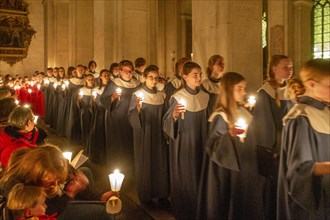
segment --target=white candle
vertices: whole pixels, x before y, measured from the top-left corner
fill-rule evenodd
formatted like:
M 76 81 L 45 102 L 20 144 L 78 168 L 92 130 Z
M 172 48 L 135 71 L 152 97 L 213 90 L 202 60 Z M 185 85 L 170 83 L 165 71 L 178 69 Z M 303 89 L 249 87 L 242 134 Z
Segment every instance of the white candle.
M 15 100 L 16 105 L 19 105 L 19 100 Z
M 41 86 L 39 83 L 37 86 L 38 91 L 39 89 L 40 91 Z
M 191 54 L 191 59 L 193 62 L 193 51 Z
M 246 133 L 248 125 L 247 124 L 245 120 L 241 118 L 239 118 L 235 123 L 235 127 L 238 129 L 244 130 L 245 131 L 241 134 L 236 135 L 239 137 L 241 142 L 244 142 L 244 138 L 246 137 Z
M 47 79 L 44 81 L 45 85 L 48 85 L 50 81 Z
M 53 86 L 56 90 L 56 88 L 58 84 L 56 83 L 55 82 Z
M 118 100 L 120 100 L 121 92 L 122 94 L 122 89 L 121 88 L 117 88 L 115 91 L 119 97 L 118 96 Z
M 121 187 L 123 182 L 124 176 L 122 173 L 121 174 L 117 168 L 116 170 L 115 168 L 114 173 L 109 174 L 110 185 L 111 187 L 111 191 L 117 192 L 120 191 Z
M 65 158 L 70 162 L 71 162 L 72 154 L 72 152 L 63 152 L 63 154 L 64 158 Z
M 67 85 L 63 84 L 61 86 L 63 91 L 64 89 L 65 91 L 66 86 Z
M 27 108 L 31 107 L 27 104 L 26 104 L 22 107 Z
M 32 90 L 30 89 L 28 89 L 28 93 L 32 93 Z
M 84 92 L 82 91 L 80 91 L 79 94 L 79 96 L 83 97 L 84 96 Z
M 95 91 L 93 91 L 92 94 L 95 99 L 97 96 L 97 92 Z
M 144 100 L 144 94 L 141 90 L 139 93 L 138 91 L 137 97 L 141 99 L 139 103 L 142 108 L 142 103 Z
M 69 81 L 67 80 L 64 82 L 66 86 L 67 88 L 69 85 Z
M 38 116 L 34 116 L 34 123 L 37 124 L 38 120 Z
M 186 101 L 184 99 L 180 99 L 179 102 L 180 105 L 184 106 L 184 110 L 186 107 Z M 181 114 L 181 117 L 183 121 L 184 119 L 184 113 L 185 109 Z

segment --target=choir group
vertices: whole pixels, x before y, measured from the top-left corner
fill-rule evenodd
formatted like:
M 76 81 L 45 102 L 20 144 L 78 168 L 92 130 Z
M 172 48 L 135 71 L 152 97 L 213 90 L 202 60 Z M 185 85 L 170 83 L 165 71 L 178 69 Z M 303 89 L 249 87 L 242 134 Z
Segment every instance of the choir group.
M 151 65 L 147 66 L 145 58 L 137 58 L 134 63 L 129 60 L 124 60 L 98 72 L 96 61 L 90 61 L 87 67 L 80 65 L 69 67 L 66 74 L 64 67 L 48 68 L 46 74 L 37 72 L 30 81 L 25 78 L 12 80 L 9 75 L 4 79 L 2 90 L 10 91 L 9 96 L 17 96 L 21 106 L 28 103 L 33 111 L 26 114 L 39 116 L 60 135 L 66 136 L 72 143 L 81 144 L 93 162 L 122 170 L 127 176 L 134 177 L 137 193 L 141 202 L 148 204 L 156 197 L 160 203 L 170 203 L 170 209 L 176 219 L 279 219 L 330 219 L 330 59 L 313 59 L 305 63 L 299 73 L 299 78 L 293 77 L 293 64 L 289 57 L 282 55 L 271 56 L 268 67 L 268 77 L 257 92 L 256 100 L 246 98 L 247 83 L 243 75 L 235 72 L 224 72 L 225 67 L 224 58 L 219 55 L 210 56 L 206 72 L 207 79 L 202 80 L 202 68 L 196 63 L 184 57 L 176 61 L 174 78 L 167 81 L 162 77 L 157 66 Z M 11 148 L 0 144 L 1 161 L 6 173 L 9 156 L 3 157 L 4 148 Z M 6 126 L 0 136 L 10 135 Z M 28 136 L 29 147 L 39 144 L 30 140 Z M 20 147 L 10 149 L 9 154 Z

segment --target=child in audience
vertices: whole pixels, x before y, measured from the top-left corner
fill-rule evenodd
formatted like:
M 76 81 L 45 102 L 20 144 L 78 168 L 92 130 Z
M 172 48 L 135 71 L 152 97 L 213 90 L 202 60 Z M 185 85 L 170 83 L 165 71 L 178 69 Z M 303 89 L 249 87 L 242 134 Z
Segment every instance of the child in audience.
M 15 220 L 56 220 L 55 215 L 49 216 L 45 215 L 47 206 L 45 203 L 46 199 L 46 194 L 42 187 L 32 186 L 26 186 L 20 182 L 14 186 L 11 190 L 8 195 L 7 207 Z

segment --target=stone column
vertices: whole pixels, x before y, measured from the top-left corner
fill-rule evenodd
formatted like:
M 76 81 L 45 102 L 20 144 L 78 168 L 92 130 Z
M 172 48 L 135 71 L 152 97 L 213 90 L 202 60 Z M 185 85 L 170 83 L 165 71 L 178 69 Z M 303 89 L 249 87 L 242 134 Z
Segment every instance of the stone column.
M 248 89 L 255 92 L 261 85 L 262 81 L 262 2 L 257 0 L 246 1 L 242 0 L 234 1 L 221 1 L 216 0 L 212 1 L 192 1 L 193 42 L 194 60 L 204 68 L 203 71 L 205 73 L 206 68 L 209 57 L 215 54 L 219 54 L 223 56 L 225 60 L 225 71 L 234 71 L 244 75 L 248 82 Z
M 304 62 L 312 58 L 312 50 L 313 52 L 312 43 L 312 20 L 311 13 L 313 5 L 313 0 L 294 0 L 294 12 L 295 24 L 294 29 L 295 27 L 294 34 L 294 66 L 297 72 L 301 67 Z

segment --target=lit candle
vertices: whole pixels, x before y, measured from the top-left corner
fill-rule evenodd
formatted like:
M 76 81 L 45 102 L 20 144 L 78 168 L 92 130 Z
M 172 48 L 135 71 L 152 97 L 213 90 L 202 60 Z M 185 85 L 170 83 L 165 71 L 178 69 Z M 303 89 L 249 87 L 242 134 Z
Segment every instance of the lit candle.
M 245 120 L 241 118 L 240 118 L 235 122 L 235 126 L 237 130 L 238 129 L 242 131 L 243 129 L 243 133 L 241 134 L 236 135 L 239 137 L 241 142 L 244 142 L 244 138 L 246 137 L 246 133 L 248 125 L 247 124 Z
M 47 85 L 51 82 L 47 79 L 44 81 L 45 85 Z
M 118 169 L 116 169 L 115 168 L 114 173 L 109 174 L 110 185 L 111 187 L 111 191 L 116 192 L 120 191 L 123 181 L 124 177 L 124 174 L 120 173 Z
M 139 93 L 138 91 L 137 97 L 141 99 L 139 103 L 142 108 L 142 103 L 144 100 L 144 94 L 141 90 Z
M 19 105 L 19 100 L 15 100 L 16 105 Z
M 115 90 L 118 96 L 119 96 L 118 99 L 119 100 L 120 100 L 121 92 L 122 94 L 122 89 L 120 88 L 118 88 Z
M 34 116 L 34 123 L 37 124 L 38 120 L 38 116 Z
M 97 96 L 97 92 L 95 91 L 93 91 L 92 94 L 95 99 Z
M 70 162 L 71 162 L 72 154 L 72 152 L 63 152 L 63 154 L 64 158 L 65 158 Z
M 28 93 L 32 93 L 32 91 L 29 87 L 28 92 Z
M 250 110 L 253 108 L 256 103 L 256 99 L 255 96 L 250 96 L 248 99 L 249 106 Z
M 39 83 L 37 86 L 38 91 L 39 89 L 40 91 L 41 86 Z
M 26 104 L 22 107 L 27 108 L 31 107 L 27 104 Z
M 69 81 L 67 80 L 64 82 L 66 86 L 67 88 L 69 85 Z
M 193 62 L 193 51 L 191 54 L 191 59 Z
M 184 113 L 186 106 L 186 101 L 184 99 L 180 99 L 179 104 L 183 106 L 184 106 L 184 109 L 181 113 L 181 117 L 183 121 L 184 119 Z
M 80 91 L 79 94 L 80 97 L 83 97 L 84 96 L 84 92 L 82 91 Z
M 67 85 L 63 84 L 61 86 L 63 91 L 64 89 L 65 91 L 66 86 Z
M 55 82 L 53 86 L 56 90 L 56 88 L 58 84 L 56 83 Z

